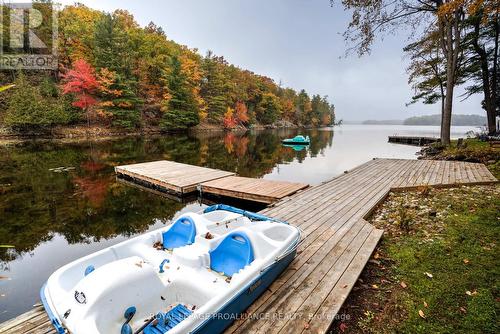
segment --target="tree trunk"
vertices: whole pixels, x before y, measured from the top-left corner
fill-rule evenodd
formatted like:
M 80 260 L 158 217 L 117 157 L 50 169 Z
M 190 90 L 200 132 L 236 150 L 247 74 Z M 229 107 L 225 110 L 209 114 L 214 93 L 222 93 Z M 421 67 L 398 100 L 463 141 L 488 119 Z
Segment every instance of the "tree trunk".
M 484 46 L 479 45 L 480 22 L 481 16 L 475 18 L 473 39 L 472 42 L 474 49 L 478 56 L 481 70 L 482 84 L 483 91 L 484 97 L 484 108 L 487 114 L 487 124 L 488 134 L 493 135 L 496 131 L 495 117 L 496 115 L 496 108 L 494 99 L 497 99 L 492 95 L 497 95 L 493 93 L 495 89 L 491 84 L 489 68 L 488 63 L 488 56 Z
M 446 146 L 450 146 L 450 135 L 451 125 L 452 111 L 453 95 L 454 87 L 453 85 L 449 85 L 446 90 L 445 103 L 442 115 L 441 124 L 441 143 Z

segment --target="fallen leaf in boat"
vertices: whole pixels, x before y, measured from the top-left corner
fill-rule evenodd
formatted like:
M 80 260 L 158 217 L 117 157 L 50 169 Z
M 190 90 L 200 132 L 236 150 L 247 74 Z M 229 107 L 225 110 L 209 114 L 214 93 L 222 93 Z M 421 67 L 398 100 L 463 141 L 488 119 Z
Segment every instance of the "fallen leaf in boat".
M 346 284 L 341 288 L 347 288 L 349 286 Z
M 310 326 L 309 323 L 304 323 L 304 327 L 303 325 L 304 329 L 309 329 Z
M 425 275 L 430 278 L 433 278 L 433 275 L 431 273 L 425 272 L 424 273 Z
M 206 239 L 213 239 L 214 238 L 212 234 L 209 232 L 207 232 L 205 236 Z
M 403 281 L 402 280 L 400 284 L 401 286 L 401 287 L 406 289 L 407 288 L 407 284 Z
M 424 312 L 421 310 L 419 310 L 418 313 L 420 317 L 425 319 L 426 318 Z
M 135 263 L 135 265 L 141 268 L 142 268 L 142 263 L 138 262 L 140 263 Z

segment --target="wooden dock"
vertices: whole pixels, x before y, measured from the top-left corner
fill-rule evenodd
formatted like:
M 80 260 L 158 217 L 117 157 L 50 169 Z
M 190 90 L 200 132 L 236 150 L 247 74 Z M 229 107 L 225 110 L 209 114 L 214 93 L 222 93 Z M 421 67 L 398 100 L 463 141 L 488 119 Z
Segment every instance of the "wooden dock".
M 206 193 L 254 201 L 269 204 L 291 195 L 300 190 L 307 188 L 308 184 L 258 179 L 234 176 L 231 176 L 207 182 L 200 184 L 200 190 L 202 193 Z
M 463 185 L 497 183 L 495 177 L 481 164 L 447 161 L 376 159 L 322 184 L 285 198 L 260 212 L 286 221 L 303 229 L 303 237 L 296 257 L 287 269 L 247 311 L 250 316 L 237 320 L 225 333 L 325 333 L 351 290 L 382 235 L 383 231 L 373 227 L 365 219 L 393 188 L 398 190 L 421 186 L 449 187 Z M 0 325 L 0 333 L 55 333 L 42 308 L 38 306 L 15 319 Z
M 162 160 L 158 161 L 119 166 L 115 167 L 115 171 L 117 175 L 126 179 L 156 190 L 173 193 L 181 195 L 187 194 L 196 191 L 198 185 L 204 182 L 214 180 L 225 177 L 234 175 L 235 173 L 225 171 L 169 161 Z
M 388 138 L 388 142 L 393 143 L 403 144 L 410 145 L 419 146 L 423 146 L 438 142 L 440 142 L 440 138 L 431 137 L 413 136 L 399 136 L 395 135 L 393 136 L 389 136 Z
M 234 176 L 235 173 L 163 160 L 154 162 L 141 163 L 115 167 L 118 177 L 129 183 L 134 183 L 146 189 L 150 189 L 155 192 L 162 192 L 182 196 L 198 190 L 203 193 L 221 196 L 225 196 L 269 204 L 288 196 L 308 187 L 307 184 Z

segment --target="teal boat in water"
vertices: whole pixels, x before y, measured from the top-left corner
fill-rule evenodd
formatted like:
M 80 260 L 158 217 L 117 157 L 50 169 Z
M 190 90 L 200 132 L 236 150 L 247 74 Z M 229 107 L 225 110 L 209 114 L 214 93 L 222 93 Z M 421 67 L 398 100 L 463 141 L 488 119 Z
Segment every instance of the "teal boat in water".
M 310 140 L 309 136 L 303 137 L 305 136 L 299 135 L 298 135 L 293 138 L 290 138 L 282 140 L 283 145 L 284 144 L 293 145 L 308 145 L 310 144 Z

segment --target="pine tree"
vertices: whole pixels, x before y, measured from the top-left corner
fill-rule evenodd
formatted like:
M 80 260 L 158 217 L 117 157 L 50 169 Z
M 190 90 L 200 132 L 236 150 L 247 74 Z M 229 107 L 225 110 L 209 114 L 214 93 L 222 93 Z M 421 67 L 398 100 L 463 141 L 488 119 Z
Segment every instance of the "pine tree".
M 172 57 L 171 71 L 168 75 L 168 88 L 170 96 L 168 100 L 163 103 L 163 108 L 164 114 L 160 126 L 164 129 L 184 129 L 198 124 L 199 122 L 198 104 L 188 83 L 186 77 L 181 70 L 181 64 L 178 57 Z

